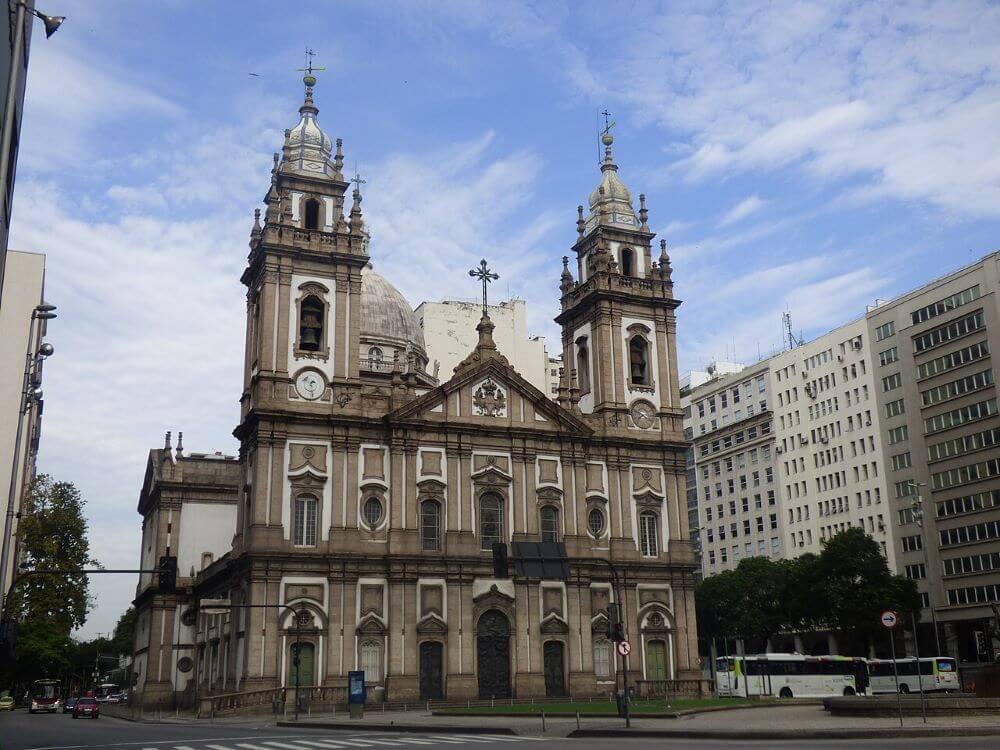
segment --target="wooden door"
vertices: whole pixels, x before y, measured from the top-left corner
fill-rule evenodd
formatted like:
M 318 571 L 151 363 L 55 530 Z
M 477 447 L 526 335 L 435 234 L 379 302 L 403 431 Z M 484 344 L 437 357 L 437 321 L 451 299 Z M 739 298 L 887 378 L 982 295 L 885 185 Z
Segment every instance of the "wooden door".
M 564 644 L 560 641 L 549 641 L 544 643 L 543 652 L 543 660 L 546 697 L 565 697 L 564 658 Z
M 443 647 L 440 642 L 432 641 L 426 641 L 420 644 L 420 694 L 421 700 L 439 700 L 443 698 Z

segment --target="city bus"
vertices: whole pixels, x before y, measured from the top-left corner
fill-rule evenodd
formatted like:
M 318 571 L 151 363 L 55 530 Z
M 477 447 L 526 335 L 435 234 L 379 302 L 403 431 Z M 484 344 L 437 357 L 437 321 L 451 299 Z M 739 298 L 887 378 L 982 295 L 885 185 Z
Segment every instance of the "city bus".
M 926 692 L 956 692 L 961 690 L 956 659 L 945 657 L 929 657 L 920 659 L 920 673 L 918 678 L 916 658 L 910 657 L 896 659 L 896 666 L 900 693 L 917 693 L 921 687 Z M 888 659 L 872 659 L 868 661 L 872 693 L 892 693 L 896 691 L 896 683 L 893 670 L 893 661 Z
M 121 689 L 119 685 L 115 683 L 102 683 L 97 685 L 94 696 L 98 702 L 106 702 L 110 696 L 119 694 Z
M 51 679 L 40 679 L 33 682 L 31 688 L 31 701 L 29 707 L 29 713 L 44 712 L 57 713 L 61 707 L 61 684 L 59 680 Z
M 867 679 L 867 667 L 864 659 L 841 656 L 810 656 L 786 653 L 770 653 L 750 656 L 721 657 L 716 660 L 716 693 L 719 697 L 776 696 L 781 698 L 847 696 L 857 694 L 857 676 Z

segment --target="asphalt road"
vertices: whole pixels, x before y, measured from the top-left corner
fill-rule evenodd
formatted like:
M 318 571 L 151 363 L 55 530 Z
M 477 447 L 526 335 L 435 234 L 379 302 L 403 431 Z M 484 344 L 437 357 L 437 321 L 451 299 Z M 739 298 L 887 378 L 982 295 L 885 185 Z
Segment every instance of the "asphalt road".
M 422 748 L 452 748 L 456 750 L 486 750 L 498 748 L 553 748 L 569 750 L 571 743 L 580 750 L 598 750 L 620 746 L 629 750 L 734 750 L 738 748 L 757 750 L 939 750 L 946 748 L 961 750 L 1000 749 L 1000 739 L 980 738 L 877 739 L 866 741 L 731 741 L 654 738 L 567 738 L 466 735 L 436 735 L 275 728 L 262 721 L 219 724 L 197 722 L 159 724 L 130 722 L 105 716 L 97 720 L 72 720 L 69 715 L 29 715 L 25 710 L 0 714 L 0 750 L 353 750 L 357 748 L 411 750 Z

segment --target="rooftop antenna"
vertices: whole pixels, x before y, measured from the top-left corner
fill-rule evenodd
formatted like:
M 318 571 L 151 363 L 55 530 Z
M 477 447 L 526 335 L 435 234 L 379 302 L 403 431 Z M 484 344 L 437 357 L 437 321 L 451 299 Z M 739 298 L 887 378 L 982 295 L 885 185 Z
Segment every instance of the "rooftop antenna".
M 783 345 L 787 346 L 788 351 L 803 344 L 803 340 L 801 336 L 797 337 L 793 334 L 791 316 L 789 311 L 782 313 L 783 335 Z

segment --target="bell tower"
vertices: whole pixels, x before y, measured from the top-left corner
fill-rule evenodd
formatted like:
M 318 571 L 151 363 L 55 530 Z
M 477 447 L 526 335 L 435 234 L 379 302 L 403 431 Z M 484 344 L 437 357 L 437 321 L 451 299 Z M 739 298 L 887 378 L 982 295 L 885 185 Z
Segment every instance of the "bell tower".
M 247 329 L 242 417 L 265 403 L 282 408 L 308 407 L 330 403 L 334 395 L 359 387 L 358 319 L 362 269 L 368 263 L 368 237 L 361 211 L 360 178 L 347 208 L 349 182 L 344 179 L 342 141 L 333 141 L 319 126 L 313 93 L 317 81 L 311 66 L 304 77 L 305 95 L 297 125 L 285 131 L 282 153 L 275 154 L 264 214 L 257 209 L 250 239 L 250 252 L 242 280 L 247 288 Z
M 639 196 L 638 214 L 633 207 L 631 193 L 620 178 L 612 153 L 613 136 L 607 126 L 602 137 L 604 149 L 600 183 L 589 196 L 589 213 L 585 217 L 583 205 L 578 207 L 577 240 L 573 247 L 576 268 L 572 270 L 570 257 L 565 255 L 560 283 L 561 313 L 555 320 L 562 326 L 564 376 L 559 398 L 561 405 L 601 417 L 608 427 L 655 432 L 681 432 L 680 405 L 676 358 L 676 309 L 681 301 L 674 299 L 670 262 L 662 239 L 658 258 L 654 258 L 644 194 Z

